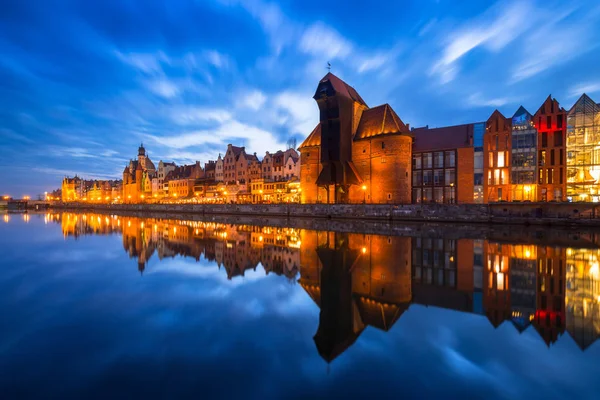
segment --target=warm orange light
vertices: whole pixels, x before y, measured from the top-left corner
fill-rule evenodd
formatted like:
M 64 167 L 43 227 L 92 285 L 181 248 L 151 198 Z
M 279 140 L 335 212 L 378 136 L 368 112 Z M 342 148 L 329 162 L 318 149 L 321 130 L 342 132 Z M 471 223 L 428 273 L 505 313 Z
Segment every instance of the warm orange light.
M 141 198 L 142 199 L 146 198 L 145 197 L 142 193 Z
M 128 195 L 128 199 L 131 199 L 131 195 Z
M 362 251 L 363 254 L 366 254 L 367 250 L 366 246 L 365 248 L 364 246 L 361 251 Z
M 22 198 L 24 198 L 24 200 L 29 200 L 30 198 L 30 196 L 26 195 Z
M 195 196 L 199 196 L 199 192 L 195 192 Z
M 157 196 L 157 194 L 152 195 L 156 198 Z
M 367 186 L 365 185 L 363 185 L 362 188 L 363 191 L 366 191 L 367 190 Z

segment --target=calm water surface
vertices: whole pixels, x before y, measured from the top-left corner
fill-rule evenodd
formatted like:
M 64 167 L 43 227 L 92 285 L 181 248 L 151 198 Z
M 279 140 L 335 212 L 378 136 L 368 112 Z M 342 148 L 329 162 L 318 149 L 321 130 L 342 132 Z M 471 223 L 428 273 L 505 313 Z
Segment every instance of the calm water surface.
M 592 234 L 564 236 L 564 240 L 524 240 L 505 235 L 499 239 L 458 238 L 424 229 L 407 236 L 385 236 L 121 216 L 67 213 L 39 215 L 4 215 L 0 227 L 2 254 L 0 263 L 0 397 L 4 398 L 115 398 L 119 397 L 266 398 L 566 398 L 599 399 L 600 347 L 595 341 L 600 333 L 599 240 Z

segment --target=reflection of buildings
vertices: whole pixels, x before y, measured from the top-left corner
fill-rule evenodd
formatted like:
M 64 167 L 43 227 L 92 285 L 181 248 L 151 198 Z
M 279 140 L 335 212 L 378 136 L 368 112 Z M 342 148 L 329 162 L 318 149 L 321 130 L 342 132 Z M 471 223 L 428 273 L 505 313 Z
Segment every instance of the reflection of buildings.
M 299 249 L 301 244 L 299 231 L 292 228 L 280 228 L 230 225 L 204 222 L 90 214 L 75 214 L 65 213 L 61 215 L 49 215 L 53 220 L 61 222 L 64 235 L 76 237 L 83 235 L 121 233 L 123 246 L 128 255 L 138 261 L 138 269 L 143 272 L 152 256 L 156 253 L 159 259 L 178 256 L 192 257 L 198 260 L 202 257 L 210 261 L 215 261 L 219 267 L 223 266 L 229 279 L 243 275 L 249 269 L 255 270 L 260 263 L 267 274 L 272 273 L 286 276 L 291 279 L 298 275 L 300 264 Z
M 353 344 L 368 325 L 387 332 L 412 304 L 440 307 L 485 316 L 495 328 L 509 321 L 520 333 L 532 328 L 549 347 L 566 331 L 583 350 L 589 347 L 600 335 L 600 250 L 591 236 L 566 234 L 552 239 L 522 239 L 518 233 L 486 240 L 460 239 L 441 237 L 434 231 L 427 230 L 410 237 L 327 232 L 194 221 L 186 221 L 87 214 L 50 215 L 45 216 L 45 221 L 60 221 L 65 236 L 121 233 L 126 253 L 138 261 L 138 268 L 142 273 L 155 253 L 160 259 L 179 255 L 212 261 L 223 267 L 229 280 L 244 275 L 247 270 L 255 270 L 260 263 L 267 274 L 272 273 L 294 279 L 300 271 L 299 283 L 320 309 L 319 324 L 314 340 L 320 355 L 329 363 Z

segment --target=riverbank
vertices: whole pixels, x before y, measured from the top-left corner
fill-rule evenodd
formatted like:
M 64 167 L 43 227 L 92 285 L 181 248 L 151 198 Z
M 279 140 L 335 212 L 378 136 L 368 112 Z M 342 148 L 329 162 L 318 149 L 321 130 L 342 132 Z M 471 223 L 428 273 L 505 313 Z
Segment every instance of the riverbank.
M 485 205 L 467 204 L 456 205 L 436 204 L 419 205 L 307 204 L 279 204 L 263 205 L 241 204 L 121 204 L 56 203 L 51 206 L 56 209 L 89 210 L 104 210 L 118 212 L 178 213 L 202 215 L 218 215 L 272 217 L 293 219 L 358 220 L 381 221 L 470 223 L 563 226 L 583 226 L 600 227 L 600 214 L 597 210 L 599 205 L 594 203 L 498 203 Z

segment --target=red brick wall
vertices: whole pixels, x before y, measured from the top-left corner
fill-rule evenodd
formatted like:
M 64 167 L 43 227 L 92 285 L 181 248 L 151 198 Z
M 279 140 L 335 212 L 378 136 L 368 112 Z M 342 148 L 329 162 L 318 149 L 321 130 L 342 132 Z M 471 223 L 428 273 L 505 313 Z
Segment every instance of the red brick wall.
M 474 189 L 474 150 L 471 146 L 470 148 L 461 148 L 457 149 L 457 203 L 473 203 Z
M 349 199 L 353 203 L 361 203 L 366 198 L 366 203 L 392 203 L 399 204 L 411 202 L 411 171 L 412 163 L 411 154 L 412 138 L 404 135 L 383 135 L 372 139 L 362 140 L 353 143 L 353 162 L 357 169 L 367 188 L 366 193 L 362 190 L 362 185 L 351 187 Z

